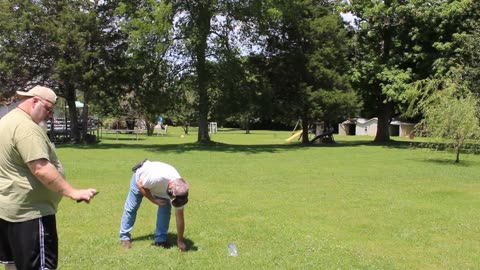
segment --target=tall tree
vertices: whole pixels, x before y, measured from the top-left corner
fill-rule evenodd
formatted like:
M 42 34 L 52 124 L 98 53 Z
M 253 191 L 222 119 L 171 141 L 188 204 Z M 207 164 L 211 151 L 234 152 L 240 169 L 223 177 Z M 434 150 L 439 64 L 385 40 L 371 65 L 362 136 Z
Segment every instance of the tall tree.
M 30 1 L 19 1 L 1 0 L 0 5 L 0 41 L 0 73 L 0 89 L 7 95 L 15 94 L 15 90 L 23 90 L 27 87 L 37 84 L 44 84 L 52 86 L 50 77 L 51 71 L 56 59 L 52 56 L 55 54 L 56 48 L 52 40 L 54 37 L 51 30 L 43 21 L 47 15 L 47 11 L 40 6 Z
M 218 53 L 231 51 L 231 47 L 226 50 L 219 50 L 218 47 L 236 46 L 230 42 L 231 35 L 225 35 L 225 29 L 233 30 L 238 27 L 243 32 L 251 26 L 247 23 L 242 23 L 242 21 L 248 21 L 251 16 L 247 15 L 246 10 L 250 10 L 261 1 L 243 0 L 172 0 L 173 8 L 175 15 L 175 23 L 174 25 L 175 37 L 179 41 L 180 45 L 174 54 L 178 57 L 187 59 L 185 62 L 190 64 L 184 65 L 190 69 L 184 69 L 185 73 L 191 72 L 195 75 L 196 81 L 195 86 L 198 97 L 198 142 L 209 142 L 208 125 L 211 103 L 210 96 L 212 80 L 215 76 L 209 68 L 208 61 L 218 61 L 219 56 Z
M 436 147 L 453 149 L 456 155 L 455 162 L 459 162 L 461 152 L 469 141 L 478 140 L 480 137 L 480 110 L 478 97 L 474 96 L 468 88 L 468 83 L 463 82 L 461 74 L 454 75 L 450 73 L 439 79 L 432 79 L 428 80 L 425 88 L 424 97 L 420 103 L 418 108 L 424 116 L 422 120 L 416 127 L 418 133 L 423 134 L 429 137 L 427 144 Z
M 346 11 L 352 12 L 355 17 L 353 29 L 355 33 L 355 66 L 353 75 L 356 87 L 361 90 L 366 105 L 364 113 L 368 116 L 377 116 L 379 121 L 375 141 L 381 142 L 390 140 L 388 129 L 392 117 L 401 115 L 405 112 L 411 92 L 411 84 L 419 80 L 423 80 L 433 75 L 446 74 L 453 63 L 449 61 L 455 50 L 452 46 L 453 36 L 470 28 L 473 13 L 475 9 L 475 1 L 467 0 L 454 0 L 426 1 L 416 0 L 410 1 L 390 0 L 380 1 L 356 0 L 346 2 Z
M 272 101 L 271 88 L 268 79 L 264 71 L 266 66 L 266 59 L 260 55 L 251 55 L 242 57 L 234 54 L 225 54 L 228 56 L 220 59 L 214 67 L 215 71 L 215 78 L 214 87 L 219 89 L 217 96 L 212 105 L 213 113 L 217 119 L 225 120 L 228 119 L 238 121 L 248 135 L 250 132 L 250 123 L 255 119 L 267 119 L 272 114 L 271 107 L 271 99 Z
M 176 13 L 177 18 L 176 27 L 180 32 L 179 33 L 183 40 L 188 56 L 192 59 L 193 65 L 193 69 L 196 75 L 196 87 L 199 99 L 198 102 L 198 142 L 209 142 L 210 138 L 208 132 L 208 124 L 209 102 L 208 90 L 209 84 L 209 75 L 206 63 L 209 46 L 207 40 L 211 33 L 211 21 L 213 17 L 218 14 L 217 0 L 172 0 L 173 8 Z
M 125 81 L 127 91 L 131 92 L 131 105 L 137 113 L 137 117 L 142 117 L 145 121 L 148 135 L 152 135 L 159 116 L 170 108 L 174 106 L 172 101 L 174 94 L 169 84 L 170 78 L 170 71 L 167 59 L 167 52 L 169 48 L 172 14 L 171 5 L 163 1 L 146 0 L 136 2 L 126 1 L 120 5 L 117 11 L 121 14 L 122 22 L 122 31 L 128 35 L 128 49 L 125 56 L 126 60 L 126 69 L 129 70 L 128 77 Z
M 188 135 L 190 126 L 198 120 L 198 112 L 197 108 L 198 100 L 198 96 L 195 87 L 195 79 L 193 76 L 184 74 L 175 84 L 176 93 L 175 97 L 175 106 L 169 109 L 166 114 L 172 121 L 178 125 L 181 125 L 184 131 L 185 135 Z
M 441 22 L 436 30 L 450 38 L 436 40 L 433 46 L 439 51 L 439 56 L 435 61 L 434 69 L 431 75 L 425 79 L 416 81 L 410 91 L 412 103 L 407 113 L 423 115 L 423 117 L 417 128 L 418 133 L 429 136 L 427 144 L 432 146 L 453 149 L 456 154 L 456 162 L 460 161 L 459 157 L 461 152 L 469 142 L 473 142 L 480 137 L 480 86 L 479 81 L 480 67 L 477 60 L 480 59 L 479 45 L 480 37 L 479 11 L 480 3 L 464 1 L 446 3 L 438 6 L 436 12 L 429 13 L 437 22 Z M 450 26 L 452 19 L 457 22 Z
M 272 6 L 267 9 L 268 19 L 264 29 L 267 42 L 266 50 L 269 61 L 270 80 L 275 94 L 275 104 L 283 111 L 284 118 L 293 119 L 301 118 L 303 126 L 302 144 L 309 144 L 308 132 L 309 128 L 315 121 L 323 119 L 329 114 L 325 109 L 334 107 L 327 102 L 353 103 L 347 100 L 323 98 L 330 93 L 351 93 L 343 97 L 353 98 L 357 104 L 355 95 L 351 90 L 347 74 L 349 68 L 348 59 L 348 40 L 339 14 L 334 11 L 334 7 L 331 1 L 292 0 L 288 1 L 272 1 Z
M 0 19 L 5 27 L 1 33 L 3 37 L 0 42 L 0 47 L 7 57 L 1 59 L 0 71 L 7 76 L 1 78 L 8 82 L 9 89 L 22 88 L 28 85 L 40 83 L 54 88 L 60 96 L 65 98 L 69 108 L 69 114 L 71 126 L 71 136 L 74 141 L 83 140 L 87 132 L 86 126 L 88 111 L 88 104 L 92 94 L 104 80 L 106 59 L 118 44 L 118 40 L 114 39 L 117 28 L 111 16 L 115 6 L 115 1 L 107 3 L 96 1 L 15 1 L 3 0 L 1 4 L 3 8 L 0 14 Z M 83 96 L 85 102 L 84 113 L 84 128 L 80 129 L 75 102 L 80 91 Z
M 390 137 L 389 132 L 389 124 L 396 111 L 396 102 L 401 100 L 401 95 L 405 90 L 407 84 L 411 82 L 411 63 L 407 57 L 408 50 L 412 48 L 410 32 L 414 26 L 410 10 L 406 8 L 407 4 L 397 0 L 373 1 L 361 0 L 357 1 L 349 1 L 350 5 L 348 10 L 356 16 L 355 23 L 355 34 L 356 63 L 354 71 L 356 85 L 361 91 L 367 107 L 373 110 L 364 112 L 370 117 L 374 116 L 378 117 L 378 126 L 375 141 L 380 142 L 388 141 Z

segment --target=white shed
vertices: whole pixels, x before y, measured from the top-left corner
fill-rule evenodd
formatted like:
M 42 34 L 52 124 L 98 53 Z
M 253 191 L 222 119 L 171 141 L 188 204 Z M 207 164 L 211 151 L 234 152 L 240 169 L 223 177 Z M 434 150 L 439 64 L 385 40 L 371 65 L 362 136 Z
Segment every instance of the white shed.
M 338 134 L 341 135 L 357 135 L 355 134 L 355 130 L 356 120 L 354 119 L 350 120 L 347 120 L 343 122 L 338 125 Z
M 378 125 L 378 118 L 373 118 L 369 119 L 363 118 L 353 118 L 345 121 L 339 124 L 339 135 L 361 135 L 376 136 Z M 403 137 L 410 136 L 413 132 L 415 125 L 414 123 L 403 122 L 396 120 L 392 120 L 389 126 L 389 132 L 390 136 L 399 136 Z
M 410 135 L 413 131 L 415 124 L 411 123 L 403 122 L 396 120 L 392 120 L 389 127 L 389 132 L 390 136 L 396 136 L 405 137 L 410 136 Z
M 358 118 L 356 122 L 356 126 L 355 131 L 356 135 L 364 135 L 375 136 L 377 132 L 378 120 L 378 118 L 364 119 L 366 118 Z

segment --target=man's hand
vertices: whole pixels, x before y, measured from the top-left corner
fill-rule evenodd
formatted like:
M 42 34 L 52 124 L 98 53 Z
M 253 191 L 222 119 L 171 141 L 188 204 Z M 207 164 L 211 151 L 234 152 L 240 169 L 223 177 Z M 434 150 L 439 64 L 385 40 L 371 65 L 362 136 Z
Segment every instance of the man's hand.
M 137 185 L 141 194 L 145 197 L 150 201 L 156 205 L 161 206 L 165 205 L 168 202 L 165 200 L 157 198 L 151 193 L 150 189 L 146 188 L 143 186 L 143 182 L 141 178 L 138 178 L 137 181 Z
M 87 203 L 89 203 L 92 198 L 98 193 L 95 189 L 89 188 L 91 189 L 85 189 L 73 190 L 69 197 L 72 199 L 77 201 L 78 202 L 84 201 Z
M 179 249 L 181 252 L 185 252 L 187 250 L 186 247 L 185 243 L 184 243 L 183 239 L 181 240 L 177 240 L 177 244 Z
M 167 204 L 167 201 L 163 199 L 154 198 L 154 201 L 153 201 L 155 204 L 159 206 L 163 206 Z
M 88 189 L 83 189 L 75 190 L 72 195 L 75 196 L 85 196 L 80 199 L 76 199 L 72 197 L 72 199 L 76 200 L 78 202 L 83 202 L 89 203 L 91 199 L 97 195 L 98 193 L 99 192 L 92 188 Z M 75 195 L 76 194 L 78 195 Z

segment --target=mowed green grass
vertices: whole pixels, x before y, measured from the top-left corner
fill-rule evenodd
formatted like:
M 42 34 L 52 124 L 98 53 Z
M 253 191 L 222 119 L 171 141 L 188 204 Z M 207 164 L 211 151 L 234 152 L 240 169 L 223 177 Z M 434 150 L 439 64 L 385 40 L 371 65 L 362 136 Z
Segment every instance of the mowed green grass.
M 285 142 L 292 132 L 253 131 L 250 135 L 238 130 L 221 130 L 210 137 L 217 143 L 207 146 L 196 144 L 196 133 L 181 138 L 181 129 L 172 128 L 168 136 L 140 137 L 137 141 L 133 135 L 103 135 L 101 144 L 89 146 L 58 145 L 58 153 L 65 167 L 69 181 L 76 187 L 96 187 L 101 193 L 89 204 L 79 203 L 66 199 L 62 201 L 57 217 L 60 246 L 59 269 L 480 269 L 480 182 L 479 177 L 480 155 L 462 155 L 460 164 L 455 164 L 452 153 L 409 148 L 410 141 L 394 137 L 397 142 L 386 145 L 374 145 L 371 137 L 349 137 L 335 136 L 336 144 L 305 147 L 294 141 L 290 143 Z M 190 251 L 181 254 L 177 249 L 165 250 L 151 246 L 156 216 L 156 207 L 146 199 L 139 212 L 133 234 L 133 248 L 127 251 L 120 249 L 118 237 L 119 225 L 131 175 L 131 166 L 145 157 L 173 164 L 191 185 L 190 201 L 185 210 L 186 220 L 186 241 Z M 230 241 L 236 243 L 239 257 L 227 257 L 227 245 Z M 170 240 L 175 243 L 176 232 L 174 218 L 172 214 Z

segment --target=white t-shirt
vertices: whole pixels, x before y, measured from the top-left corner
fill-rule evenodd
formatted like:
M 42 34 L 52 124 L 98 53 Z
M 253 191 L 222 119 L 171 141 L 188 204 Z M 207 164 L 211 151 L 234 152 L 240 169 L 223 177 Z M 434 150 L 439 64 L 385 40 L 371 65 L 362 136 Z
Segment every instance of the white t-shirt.
M 141 168 L 136 171 L 137 180 L 139 178 L 145 188 L 149 189 L 154 196 L 166 199 L 170 199 L 167 193 L 167 187 L 170 182 L 181 177 L 177 170 L 172 166 L 168 164 L 162 162 L 154 161 L 146 161 Z

